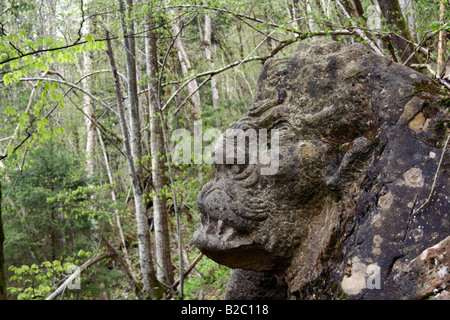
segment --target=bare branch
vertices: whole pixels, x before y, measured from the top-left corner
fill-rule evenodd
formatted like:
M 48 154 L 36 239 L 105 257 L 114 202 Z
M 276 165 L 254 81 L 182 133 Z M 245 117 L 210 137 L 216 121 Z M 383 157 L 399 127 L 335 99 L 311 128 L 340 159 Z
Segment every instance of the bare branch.
M 322 32 L 318 32 L 299 34 L 295 37 L 285 40 L 281 41 L 278 46 L 273 49 L 270 53 L 264 56 L 254 56 L 248 57 L 244 59 L 233 62 L 221 68 L 207 71 L 194 75 L 190 77 L 186 78 L 179 82 L 170 82 L 162 85 L 178 84 L 182 82 L 182 85 L 176 89 L 166 102 L 161 109 L 165 110 L 170 103 L 179 92 L 191 81 L 198 78 L 206 76 L 213 76 L 235 67 L 239 66 L 246 63 L 254 61 L 260 61 L 264 63 L 266 60 L 273 57 L 284 48 L 294 43 L 307 38 L 315 36 L 342 35 L 353 35 L 354 33 L 348 30 L 333 30 L 335 31 Z
M 86 19 L 84 13 L 84 9 L 83 0 L 80 0 L 82 17 L 78 31 L 77 30 L 78 37 L 72 44 L 68 44 L 63 46 L 51 48 L 36 50 L 25 53 L 22 52 L 16 48 L 11 44 L 15 50 L 19 52 L 19 56 L 7 58 L 1 61 L 0 60 L 0 65 L 16 60 L 20 59 L 27 56 L 39 54 L 40 53 L 56 51 L 69 48 L 75 46 L 85 43 L 87 43 L 87 41 L 81 41 L 82 35 L 81 31 L 83 27 L 83 25 Z
M 32 78 L 19 78 L 19 81 L 44 81 L 53 82 L 65 85 L 78 90 L 92 98 L 92 99 L 105 108 L 110 111 L 118 117 L 118 113 L 110 106 L 100 100 L 90 93 L 86 91 L 82 88 L 74 84 L 64 81 L 51 78 L 44 78 L 34 77 Z
M 382 56 L 384 56 L 383 52 L 380 49 L 375 43 L 364 34 L 360 29 L 356 28 L 355 30 L 358 34 L 359 36 L 363 38 L 376 53 Z M 351 19 L 351 18 L 344 6 L 339 0 L 336 0 L 336 2 L 341 9 L 341 11 L 350 21 Z
M 438 79 L 440 83 L 446 87 L 448 89 L 450 89 L 450 83 L 447 81 L 443 79 L 438 75 L 436 73 L 432 66 L 429 64 L 412 64 L 411 67 L 414 68 L 426 68 L 432 76 Z
M 81 266 L 66 279 L 61 286 L 56 289 L 53 293 L 46 298 L 46 300 L 51 300 L 55 299 L 58 295 L 64 292 L 64 291 L 75 279 L 81 275 L 81 272 L 98 262 L 104 259 L 109 258 L 114 256 L 114 252 L 107 252 L 97 256 L 90 259 Z

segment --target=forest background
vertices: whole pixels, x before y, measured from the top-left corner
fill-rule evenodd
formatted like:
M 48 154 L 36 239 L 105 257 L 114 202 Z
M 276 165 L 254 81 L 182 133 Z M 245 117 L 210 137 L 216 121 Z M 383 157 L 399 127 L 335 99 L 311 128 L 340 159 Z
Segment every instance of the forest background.
M 295 43 L 321 37 L 347 44 L 362 42 L 380 55 L 428 74 L 449 89 L 450 69 L 448 64 L 449 2 L 441 0 L 185 0 L 0 0 L 0 299 L 223 299 L 230 270 L 203 256 L 192 243 L 192 235 L 200 218 L 196 206 L 196 197 L 201 188 L 214 174 L 214 166 L 203 164 L 179 164 L 173 161 L 173 149 L 176 142 L 170 135 L 175 129 L 186 129 L 197 135 L 195 122 L 202 121 L 202 131 L 215 127 L 223 132 L 231 122 L 240 119 L 253 100 L 255 88 L 262 65 L 268 58 L 286 56 L 295 49 Z

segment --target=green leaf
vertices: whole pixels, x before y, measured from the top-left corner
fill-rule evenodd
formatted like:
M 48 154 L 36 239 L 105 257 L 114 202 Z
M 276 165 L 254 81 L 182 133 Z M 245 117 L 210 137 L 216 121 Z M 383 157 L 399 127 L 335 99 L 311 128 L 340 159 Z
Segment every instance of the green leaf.
M 12 84 L 12 74 L 10 73 L 6 73 L 3 77 L 3 79 L 5 87 L 7 87 L 11 82 Z
M 10 67 L 11 69 L 15 69 L 19 67 L 20 65 L 19 60 L 15 60 L 10 62 Z
M 48 71 L 48 67 L 46 66 L 44 62 L 40 61 L 42 62 L 40 62 L 36 64 L 37 68 L 39 68 L 41 71 L 46 72 Z
M 29 115 L 25 112 L 23 112 L 21 116 L 21 120 L 22 118 L 24 122 L 28 122 L 29 118 Z
M 41 134 L 41 138 L 43 141 L 50 140 L 52 137 L 52 135 L 50 130 L 43 130 L 45 131 Z
M 12 116 L 13 116 L 17 114 L 16 110 L 10 106 L 9 105 L 6 109 L 6 114 Z
M 7 153 L 9 158 L 10 155 L 11 156 L 14 151 L 14 146 L 10 146 L 8 149 Z
M 36 45 L 36 43 L 29 39 L 26 39 L 24 42 L 26 46 L 27 46 L 33 49 L 33 50 L 37 50 L 39 48 Z
M 85 36 L 85 40 L 89 42 L 95 41 L 94 40 L 94 38 L 92 34 L 86 34 Z
M 34 116 L 37 117 L 39 116 L 41 109 L 42 111 L 43 105 L 42 101 L 39 101 L 34 107 Z
M 43 41 L 45 45 L 50 46 L 54 41 L 54 39 L 50 37 L 45 37 Z
M 23 130 L 29 119 L 29 117 L 27 113 L 25 112 L 24 111 L 19 119 L 19 127 L 22 131 Z
M 49 122 L 47 118 L 42 117 L 41 119 L 41 123 L 42 122 L 44 126 L 48 126 L 49 124 Z
M 53 131 L 53 134 L 56 136 L 64 135 L 65 131 L 64 128 L 60 127 L 56 127 Z M 60 208 L 61 210 L 62 212 L 62 208 Z
M 13 74 L 12 80 L 16 83 L 20 82 L 19 81 L 20 74 L 16 72 L 16 73 Z

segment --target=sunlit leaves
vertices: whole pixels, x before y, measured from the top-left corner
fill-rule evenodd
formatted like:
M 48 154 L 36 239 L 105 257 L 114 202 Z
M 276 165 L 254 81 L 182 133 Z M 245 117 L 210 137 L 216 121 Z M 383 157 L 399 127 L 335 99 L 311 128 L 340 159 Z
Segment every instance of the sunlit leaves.
M 72 273 L 78 268 L 78 264 L 92 256 L 92 253 L 81 250 L 68 260 L 71 260 L 68 262 L 63 262 L 58 260 L 50 261 L 44 261 L 39 265 L 35 263 L 28 265 L 17 266 L 11 266 L 7 269 L 13 274 L 9 280 L 10 285 L 8 289 L 9 294 L 16 295 L 18 300 L 39 300 L 44 298 L 57 288 L 60 283 L 60 280 L 63 279 Z
M 3 80 L 5 87 L 12 83 L 12 75 L 11 73 L 7 73 L 3 76 Z

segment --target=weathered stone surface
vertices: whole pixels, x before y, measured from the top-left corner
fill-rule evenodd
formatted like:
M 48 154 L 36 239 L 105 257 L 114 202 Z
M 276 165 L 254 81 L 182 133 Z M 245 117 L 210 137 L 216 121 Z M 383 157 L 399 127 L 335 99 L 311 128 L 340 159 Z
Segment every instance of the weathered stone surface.
M 227 290 L 225 298 L 227 300 L 283 300 L 287 298 L 287 286 L 282 281 L 278 280 L 275 273 L 268 271 L 261 272 L 238 269 L 234 269 L 227 286 Z
M 260 175 L 262 164 L 216 164 L 216 177 L 205 186 L 197 199 L 201 218 L 194 239 L 198 248 L 212 259 L 236 269 L 229 283 L 228 298 L 242 298 L 246 292 L 234 282 L 255 279 L 247 292 L 249 298 L 254 298 L 255 286 L 263 288 L 275 278 L 286 283 L 290 298 L 309 299 L 414 299 L 430 297 L 437 292 L 445 298 L 448 283 L 448 246 L 441 243 L 450 233 L 449 169 L 448 154 L 442 155 L 448 129 L 448 108 L 442 99 L 443 90 L 424 75 L 372 53 L 360 44 L 342 47 L 337 42 L 301 43 L 293 55 L 285 58 L 267 60 L 259 78 L 255 100 L 246 116 L 231 127 L 236 128 L 276 129 L 280 130 L 279 171 L 273 175 Z M 435 256 L 441 267 L 429 275 L 421 273 L 430 263 L 419 263 L 422 251 L 429 254 L 439 242 L 441 250 Z M 273 275 L 267 279 L 240 269 L 262 272 Z
M 450 291 L 450 236 L 434 246 L 423 251 L 420 255 L 409 262 L 398 262 L 392 268 L 397 271 L 393 279 L 403 294 L 403 299 L 422 299 L 426 298 L 435 299 L 448 299 Z

